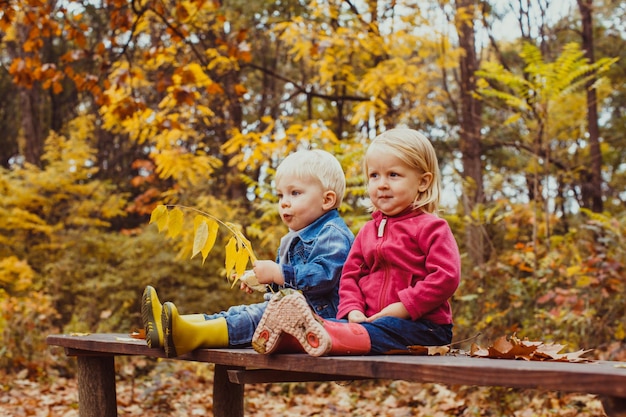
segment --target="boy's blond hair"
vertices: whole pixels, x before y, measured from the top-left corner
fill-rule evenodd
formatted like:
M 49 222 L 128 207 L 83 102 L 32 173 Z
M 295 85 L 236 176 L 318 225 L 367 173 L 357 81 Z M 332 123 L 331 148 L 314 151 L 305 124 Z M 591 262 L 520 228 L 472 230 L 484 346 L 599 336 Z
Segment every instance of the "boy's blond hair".
M 368 156 L 375 158 L 376 152 L 380 151 L 389 152 L 400 159 L 410 167 L 415 169 L 421 173 L 431 172 L 433 176 L 431 186 L 426 191 L 418 193 L 413 205 L 414 208 L 420 208 L 425 211 L 431 213 L 436 213 L 439 205 L 441 192 L 441 176 L 435 150 L 428 138 L 416 130 L 405 128 L 395 128 L 387 131 L 377 136 L 370 144 L 366 152 L 363 165 L 366 176 L 368 171 L 367 160 Z
M 280 178 L 284 176 L 293 176 L 300 179 L 311 178 L 317 179 L 320 183 L 325 191 L 333 191 L 336 195 L 336 203 L 333 208 L 338 208 L 341 204 L 344 196 L 346 185 L 345 175 L 340 163 L 333 155 L 328 152 L 317 149 L 311 150 L 301 150 L 287 156 L 279 165 L 276 171 L 275 177 L 275 181 L 279 182 Z

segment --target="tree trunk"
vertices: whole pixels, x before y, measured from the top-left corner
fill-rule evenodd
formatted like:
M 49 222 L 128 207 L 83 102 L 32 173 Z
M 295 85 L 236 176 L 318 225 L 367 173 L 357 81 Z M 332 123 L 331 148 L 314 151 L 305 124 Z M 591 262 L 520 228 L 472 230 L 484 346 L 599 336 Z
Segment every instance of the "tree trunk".
M 476 87 L 475 71 L 478 65 L 475 48 L 475 36 L 473 24 L 473 20 L 464 18 L 463 20 L 457 20 L 456 25 L 460 46 L 464 52 L 460 59 L 460 93 L 461 97 L 460 126 L 460 147 L 462 155 L 463 174 L 464 178 L 463 195 L 463 203 L 465 212 L 469 215 L 477 205 L 484 203 L 484 191 L 482 175 L 482 164 L 481 159 L 482 149 L 480 137 L 481 121 L 481 103 L 473 97 L 473 92 Z M 484 236 L 480 224 L 471 224 L 467 226 L 466 240 L 468 253 L 474 265 L 480 265 L 486 260 Z M 457 16 L 473 16 L 475 7 L 474 0 L 460 0 L 456 2 Z
M 603 208 L 602 175 L 601 177 L 602 161 L 602 155 L 600 149 L 596 89 L 592 86 L 596 82 L 595 78 L 588 81 L 586 88 L 587 98 L 587 115 L 590 150 L 590 183 L 586 188 L 583 183 L 583 188 L 590 190 L 590 195 L 583 195 L 585 207 L 591 208 L 592 212 L 602 212 Z M 593 0 L 577 0 L 582 20 L 582 45 L 589 63 L 594 64 L 593 15 Z
M 39 91 L 35 85 L 31 88 L 25 87 L 21 87 L 19 96 L 20 100 L 21 118 L 21 133 L 22 139 L 19 143 L 19 152 L 24 158 L 25 162 L 32 164 L 36 166 L 41 166 L 41 158 L 43 151 L 43 141 L 39 120 L 39 116 L 40 112 L 39 107 Z
M 19 101 L 20 127 L 20 136 L 18 140 L 18 148 L 19 154 L 23 156 L 25 162 L 41 167 L 41 157 L 43 153 L 43 144 L 44 140 L 41 122 L 41 96 L 38 83 L 34 83 L 30 86 L 18 86 L 19 91 L 18 96 Z M 12 59 L 25 58 L 22 48 L 12 47 L 7 49 Z M 21 24 L 18 29 L 18 35 L 21 40 L 26 40 L 28 36 L 28 28 Z

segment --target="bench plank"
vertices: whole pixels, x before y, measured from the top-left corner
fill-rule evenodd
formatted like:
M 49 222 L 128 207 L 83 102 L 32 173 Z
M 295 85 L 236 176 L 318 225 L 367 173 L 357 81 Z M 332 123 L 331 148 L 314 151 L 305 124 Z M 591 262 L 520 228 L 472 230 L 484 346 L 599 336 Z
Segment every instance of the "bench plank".
M 221 410 L 238 410 L 227 415 L 243 416 L 243 384 L 293 380 L 304 381 L 364 379 L 385 379 L 454 385 L 497 386 L 595 394 L 607 397 L 615 403 L 623 404 L 626 398 L 626 363 L 602 361 L 590 363 L 549 362 L 479 358 L 464 356 L 425 356 L 403 355 L 314 357 L 304 354 L 261 355 L 251 349 L 198 349 L 176 359 L 216 364 L 214 387 L 214 409 L 216 417 Z M 67 355 L 82 358 L 91 356 L 140 355 L 158 358 L 165 357 L 163 349 L 150 349 L 143 340 L 133 339 L 123 334 L 93 334 L 85 336 L 53 335 L 47 337 L 47 345 L 64 347 Z
M 237 384 L 273 383 L 304 382 L 308 382 L 315 381 L 319 382 L 326 381 L 345 381 L 365 378 L 356 378 L 351 376 L 333 375 L 305 372 L 280 371 L 274 370 L 245 370 L 228 370 L 228 376 L 230 381 Z

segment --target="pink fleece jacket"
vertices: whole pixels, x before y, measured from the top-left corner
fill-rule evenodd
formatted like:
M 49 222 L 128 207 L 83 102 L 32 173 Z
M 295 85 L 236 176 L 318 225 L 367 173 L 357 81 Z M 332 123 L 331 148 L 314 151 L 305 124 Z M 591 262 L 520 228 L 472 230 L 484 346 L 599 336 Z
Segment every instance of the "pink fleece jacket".
M 452 324 L 452 314 L 449 300 L 459 285 L 461 269 L 459 249 L 454 237 L 446 221 L 434 215 L 417 210 L 404 212 L 396 216 L 386 217 L 380 212 L 374 212 L 371 220 L 364 225 L 357 235 L 344 266 L 340 282 L 339 295 L 340 300 L 337 318 L 347 318 L 348 313 L 353 310 L 361 311 L 368 317 L 378 312 L 391 303 L 402 302 L 413 320 L 426 319 L 438 324 Z

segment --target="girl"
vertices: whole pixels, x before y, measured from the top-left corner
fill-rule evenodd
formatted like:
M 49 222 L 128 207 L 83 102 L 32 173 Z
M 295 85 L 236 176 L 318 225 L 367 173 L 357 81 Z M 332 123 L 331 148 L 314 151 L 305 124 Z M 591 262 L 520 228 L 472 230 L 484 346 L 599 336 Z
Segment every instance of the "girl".
M 336 321 L 322 319 L 312 312 L 299 292 L 278 295 L 271 300 L 253 336 L 253 347 L 260 353 L 271 353 L 276 351 L 285 334 L 294 336 L 307 353 L 316 356 L 338 354 L 379 354 L 406 351 L 408 346 L 417 345 L 429 346 L 450 344 L 452 337 L 452 314 L 449 300 L 459 285 L 460 275 L 460 256 L 457 244 L 446 221 L 436 215 L 441 191 L 441 178 L 435 151 L 428 139 L 418 132 L 410 129 L 393 129 L 380 135 L 373 140 L 365 154 L 364 169 L 368 179 L 368 191 L 373 211 L 372 218 L 358 233 L 343 269 L 339 291 L 340 301 Z

